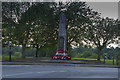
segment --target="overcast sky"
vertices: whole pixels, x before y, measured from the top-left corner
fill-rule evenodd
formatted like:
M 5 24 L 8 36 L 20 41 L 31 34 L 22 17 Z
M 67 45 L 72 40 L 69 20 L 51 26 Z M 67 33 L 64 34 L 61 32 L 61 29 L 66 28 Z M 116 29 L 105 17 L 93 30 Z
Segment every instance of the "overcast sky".
M 87 2 L 87 3 L 90 7 L 92 9 L 95 11 L 96 11 L 100 13 L 101 13 L 101 17 L 108 17 L 116 19 L 118 18 L 118 2 Z M 116 44 L 110 44 L 111 46 L 115 47 L 119 46 Z
M 118 2 L 87 2 L 87 3 L 90 7 L 91 8 L 96 11 L 100 13 L 101 13 L 101 17 L 108 17 L 116 19 L 118 18 Z

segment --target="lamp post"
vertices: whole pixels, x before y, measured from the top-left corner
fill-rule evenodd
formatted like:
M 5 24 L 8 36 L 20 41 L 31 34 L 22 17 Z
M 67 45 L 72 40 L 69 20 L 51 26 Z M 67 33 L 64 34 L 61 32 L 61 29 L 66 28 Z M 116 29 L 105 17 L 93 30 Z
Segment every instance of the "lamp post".
M 11 11 L 11 19 L 10 32 L 10 39 L 9 43 L 10 47 L 9 56 L 9 62 L 11 62 L 12 61 L 11 56 L 11 47 L 12 43 L 11 38 L 12 26 L 12 1 L 10 5 Z
M 118 65 L 118 55 L 117 53 L 116 61 L 116 65 Z
M 106 55 L 104 55 L 104 65 L 105 63 Z
M 114 53 L 113 55 L 113 66 L 114 64 Z

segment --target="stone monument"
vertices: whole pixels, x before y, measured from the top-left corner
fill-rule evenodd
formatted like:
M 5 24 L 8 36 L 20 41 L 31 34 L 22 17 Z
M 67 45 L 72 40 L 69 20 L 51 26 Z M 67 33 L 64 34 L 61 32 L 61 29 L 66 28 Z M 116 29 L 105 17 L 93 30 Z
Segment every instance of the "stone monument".
M 56 55 L 52 57 L 52 59 L 59 60 L 59 59 L 62 60 L 71 60 L 71 57 L 67 55 L 67 39 L 66 26 L 66 17 L 64 13 L 62 11 L 60 15 L 59 26 L 58 39 L 58 45 Z

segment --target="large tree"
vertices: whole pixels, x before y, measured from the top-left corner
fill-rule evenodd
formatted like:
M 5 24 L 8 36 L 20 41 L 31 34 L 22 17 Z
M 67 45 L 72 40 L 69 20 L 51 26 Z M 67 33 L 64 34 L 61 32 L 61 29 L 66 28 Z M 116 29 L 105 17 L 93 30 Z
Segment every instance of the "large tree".
M 84 40 L 87 44 L 94 45 L 97 47 L 98 51 L 98 59 L 96 60 L 100 61 L 101 50 L 110 44 L 115 42 L 116 38 L 117 26 L 117 20 L 112 19 L 108 18 L 103 19 L 105 18 L 98 18 L 93 20 L 92 19 L 92 23 L 86 25 L 86 28 L 84 32 Z
M 22 51 L 22 56 L 24 59 L 25 55 L 25 44 L 20 44 L 22 43 L 26 43 L 26 40 L 28 39 L 25 38 L 26 34 L 27 34 L 29 33 L 25 31 L 27 31 L 27 27 L 24 27 L 28 25 L 24 24 L 26 25 L 22 24 L 22 21 L 20 21 L 21 19 L 22 14 L 25 13 L 32 4 L 31 3 L 23 2 L 17 2 L 13 3 L 15 2 L 11 2 L 7 3 L 9 2 L 4 2 L 2 5 L 2 17 L 3 21 L 2 19 L 3 24 L 2 22 L 3 26 L 3 46 L 6 45 L 8 45 L 9 39 L 10 41 L 10 27 L 12 27 L 12 33 L 11 31 L 12 36 L 11 41 L 12 39 L 12 45 L 23 45 L 22 48 L 23 48 Z M 11 17 L 12 14 L 12 19 Z M 25 36 L 23 36 L 24 34 Z
M 46 48 L 54 46 L 56 43 L 57 45 L 55 38 L 56 38 L 56 34 L 53 33 L 57 32 L 55 30 L 56 24 L 54 12 L 54 8 L 53 10 L 52 8 L 55 3 L 47 3 L 43 2 L 45 3 L 39 3 L 35 5 L 34 5 L 28 10 L 26 15 L 25 16 L 29 15 L 28 14 L 32 15 L 28 17 L 32 20 L 29 22 L 33 24 L 31 24 L 30 33 L 31 33 L 30 36 L 31 40 L 29 41 L 32 47 L 35 48 L 36 48 L 35 58 L 36 57 L 38 57 L 38 53 L 39 49 L 43 48 L 41 47 L 46 47 Z
M 99 14 L 95 11 L 94 11 L 91 9 L 89 7 L 85 2 L 67 2 L 65 3 L 59 2 L 55 8 L 56 8 L 55 11 L 57 15 L 58 15 L 62 12 L 64 12 L 66 15 L 66 20 L 67 32 L 68 46 L 69 48 L 73 46 L 72 45 L 76 46 L 83 45 L 83 42 L 82 41 L 84 36 L 82 36 L 82 32 L 84 32 L 85 27 L 83 26 L 90 22 L 90 19 L 94 18 L 94 16 L 98 16 Z M 59 17 L 59 16 L 57 16 L 57 20 Z

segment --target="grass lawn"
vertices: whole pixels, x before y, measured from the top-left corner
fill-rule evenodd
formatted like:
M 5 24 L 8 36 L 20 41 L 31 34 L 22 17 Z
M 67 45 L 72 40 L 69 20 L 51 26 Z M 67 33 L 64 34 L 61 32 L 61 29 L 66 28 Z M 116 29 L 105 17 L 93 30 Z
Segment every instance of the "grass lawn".
M 94 60 L 92 61 L 97 61 L 97 59 L 85 58 L 72 58 L 72 60 L 77 60 L 75 59 L 80 60 L 89 60 L 87 61 L 91 60 L 90 61 Z M 9 60 L 9 56 L 3 56 L 1 57 L 0 55 L 0 60 L 6 61 Z M 113 60 L 110 60 L 106 59 L 105 64 L 109 65 L 113 65 Z M 39 57 L 37 58 L 44 59 L 51 59 L 51 57 Z M 12 59 L 22 59 L 20 57 L 12 56 Z M 26 59 L 31 59 L 36 57 L 26 57 Z M 101 59 L 102 63 L 101 62 L 100 64 L 103 64 L 104 60 L 105 59 Z M 91 63 L 94 64 L 99 64 L 99 63 L 97 63 L 93 62 Z M 116 65 L 116 60 L 114 60 L 114 64 Z M 85 62 L 87 63 L 85 64 L 90 64 L 91 62 Z
M 2 60 L 9 60 L 9 56 L 2 56 Z M 12 59 L 19 59 L 21 57 L 11 56 Z
M 0 58 L 2 60 L 9 60 L 9 56 L 3 56 L 1 57 Z M 51 59 L 51 57 L 39 57 L 37 58 L 44 59 Z M 12 56 L 11 58 L 14 59 L 21 59 L 21 57 Z M 37 57 L 26 57 L 26 59 L 30 59 L 35 58 Z
M 2 61 L 2 56 L 0 54 L 0 61 Z
M 82 60 L 97 60 L 97 59 L 85 58 L 72 58 L 72 60 L 78 59 L 79 61 L 79 59 Z
M 85 58 L 72 58 L 72 60 L 78 59 L 79 60 L 97 60 L 97 59 Z M 107 59 L 105 60 L 105 64 L 109 65 L 113 65 L 113 60 L 109 60 Z M 116 59 L 114 59 L 114 63 L 116 66 Z M 101 59 L 102 62 L 104 62 L 104 59 Z

